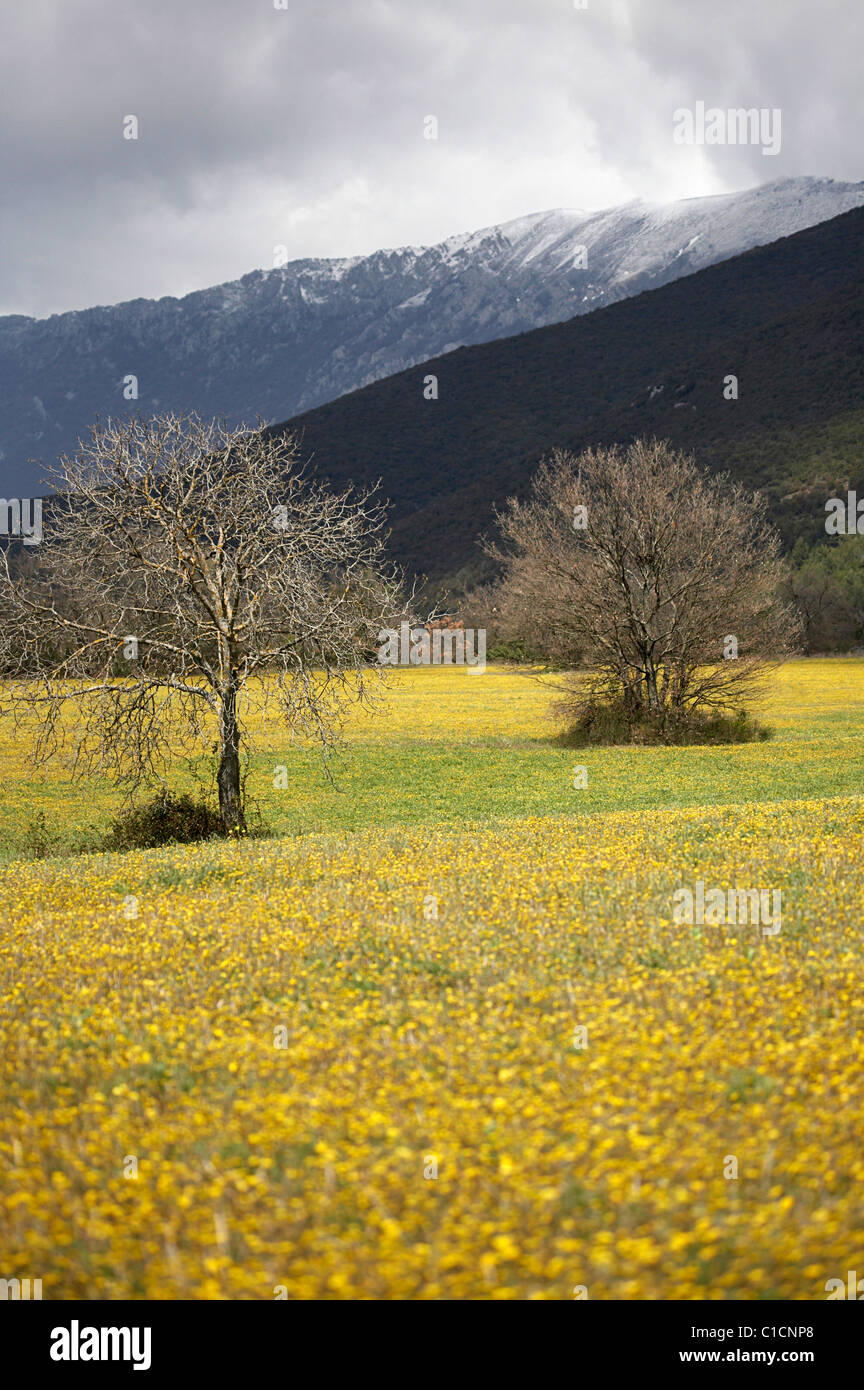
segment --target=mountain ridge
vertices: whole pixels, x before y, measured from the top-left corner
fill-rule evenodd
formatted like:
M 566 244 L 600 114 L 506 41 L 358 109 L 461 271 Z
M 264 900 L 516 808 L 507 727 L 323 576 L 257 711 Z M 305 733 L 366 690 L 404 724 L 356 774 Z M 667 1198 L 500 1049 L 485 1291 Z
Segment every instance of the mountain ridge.
M 272 427 L 297 435 L 316 472 L 336 486 L 369 484 L 380 478 L 391 507 L 391 555 L 409 571 L 443 585 L 462 572 L 475 580 L 483 569 L 476 537 L 492 525 L 494 505 L 525 486 L 541 457 L 556 446 L 578 450 L 592 444 L 624 442 L 638 434 L 669 438 L 714 471 L 723 470 L 766 493 L 785 542 L 824 535 L 824 502 L 833 489 L 864 485 L 864 209 L 855 209 L 836 218 L 566 322 L 444 354 Z M 722 388 L 729 373 L 740 381 L 739 399 L 726 400 Z M 423 397 L 427 376 L 437 377 L 438 399 Z
M 0 467 L 5 491 L 33 492 L 40 469 L 25 462 L 30 457 L 47 461 L 72 447 L 96 416 L 194 409 L 204 415 L 223 415 L 232 423 L 294 416 L 463 345 L 489 342 L 567 320 L 679 278 L 788 232 L 823 222 L 838 211 L 864 205 L 864 185 L 809 178 L 779 180 L 750 190 L 661 204 L 638 200 L 600 211 L 553 209 L 449 237 L 432 247 L 383 249 L 365 257 L 299 260 L 178 298 L 140 299 L 35 319 L 16 314 L 0 318 Z M 124 380 L 137 376 L 139 399 L 123 400 Z M 587 247 L 584 266 L 577 263 L 581 246 Z

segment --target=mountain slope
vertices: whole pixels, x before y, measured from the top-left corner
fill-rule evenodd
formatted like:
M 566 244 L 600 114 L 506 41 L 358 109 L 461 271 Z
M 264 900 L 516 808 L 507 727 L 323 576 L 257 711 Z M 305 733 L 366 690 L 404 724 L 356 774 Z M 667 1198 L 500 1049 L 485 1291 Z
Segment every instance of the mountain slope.
M 475 538 L 492 525 L 494 504 L 524 487 L 541 456 L 556 445 L 574 448 L 656 433 L 694 451 L 699 461 L 764 489 L 771 499 L 774 518 L 788 542 L 798 534 L 824 536 L 824 500 L 836 490 L 864 481 L 864 212 L 860 209 L 593 313 L 512 338 L 453 351 L 278 426 L 299 433 L 316 469 L 336 483 L 381 481 L 392 504 L 392 553 L 407 569 L 438 581 L 476 577 L 483 566 Z M 424 380 L 432 373 L 438 380 L 438 400 L 424 399 Z M 724 379 L 738 376 L 738 400 L 724 399 Z
M 662 205 L 637 202 L 601 212 L 546 212 L 448 240 L 430 248 L 410 248 L 344 260 L 304 260 L 178 299 L 140 300 L 35 320 L 16 315 L 0 319 L 0 490 L 28 495 L 42 471 L 25 463 L 29 457 L 51 461 L 59 450 L 70 449 L 97 416 L 191 408 L 232 420 L 283 419 L 463 344 L 481 343 L 564 320 L 633 295 L 864 204 L 864 185 L 799 177 L 739 193 Z M 123 400 L 124 377 L 138 378 L 138 402 Z

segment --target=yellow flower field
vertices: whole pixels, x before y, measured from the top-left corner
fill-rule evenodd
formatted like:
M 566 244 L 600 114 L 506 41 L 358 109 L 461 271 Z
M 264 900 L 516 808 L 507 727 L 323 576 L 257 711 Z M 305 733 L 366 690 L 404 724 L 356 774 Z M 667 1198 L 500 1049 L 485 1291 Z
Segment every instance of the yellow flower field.
M 6 864 L 1 870 L 0 998 L 4 1035 L 0 1105 L 0 1275 L 42 1278 L 45 1298 L 354 1298 L 825 1299 L 825 1280 L 864 1267 L 864 1070 L 860 1042 L 864 1017 L 864 795 L 505 819 L 478 826 L 397 826 L 275 840 Z M 782 890 L 782 929 L 673 922 L 673 891 L 701 880 L 714 885 Z M 468 700 L 482 701 L 483 678 L 459 675 Z M 731 752 L 772 759 L 783 742 Z M 811 690 L 788 696 L 789 718 Z M 541 719 L 541 704 L 516 718 Z
M 864 661 L 852 658 L 792 661 L 772 674 L 767 697 L 759 712 L 775 732 L 772 741 L 716 747 L 567 749 L 556 741 L 561 724 L 550 716 L 558 678 L 490 665 L 481 675 L 455 668 L 392 671 L 374 711 L 349 707 L 344 748 L 332 763 L 333 782 L 326 776 L 318 750 L 292 741 L 285 731 L 252 717 L 257 749 L 249 770 L 248 789 L 267 826 L 276 836 L 387 826 L 470 822 L 675 805 L 682 807 L 858 794 L 864 786 Z M 0 721 L 0 859 L 35 858 L 34 850 L 92 847 L 121 805 L 121 794 L 101 778 L 73 783 L 67 768 L 57 762 L 33 774 L 27 732 Z M 196 790 L 181 760 L 170 770 L 174 789 Z M 46 848 L 28 827 L 41 816 L 52 839 Z M 589 775 L 588 787 L 574 792 L 573 768 L 585 764 Z M 199 770 L 204 779 L 212 770 L 205 757 Z

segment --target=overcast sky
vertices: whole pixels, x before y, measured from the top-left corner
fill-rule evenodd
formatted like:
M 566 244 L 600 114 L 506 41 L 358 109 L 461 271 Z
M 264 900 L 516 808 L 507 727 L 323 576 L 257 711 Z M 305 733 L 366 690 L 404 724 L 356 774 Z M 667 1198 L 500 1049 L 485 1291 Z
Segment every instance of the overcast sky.
M 258 0 L 3 0 L 0 45 L 0 312 L 40 315 L 143 296 L 178 295 L 273 265 L 274 247 L 285 245 L 288 257 L 354 255 L 389 246 L 423 244 L 549 207 L 600 208 L 637 197 L 660 201 L 739 189 L 786 175 L 811 174 L 855 181 L 862 178 L 864 7 L 860 0 L 593 0 L 582 10 L 571 0 L 288 0 L 286 9 Z M 701 102 L 718 107 L 780 107 L 783 145 L 775 158 L 754 147 L 674 144 L 672 112 Z M 123 139 L 124 116 L 139 121 L 138 140 Z M 424 139 L 424 118 L 437 117 L 438 140 Z

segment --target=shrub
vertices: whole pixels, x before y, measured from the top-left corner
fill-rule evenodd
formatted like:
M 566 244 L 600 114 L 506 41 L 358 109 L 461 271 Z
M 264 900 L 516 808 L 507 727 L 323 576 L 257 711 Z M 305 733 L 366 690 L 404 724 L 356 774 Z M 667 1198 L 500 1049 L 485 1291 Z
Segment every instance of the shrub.
M 527 643 L 521 640 L 499 640 L 490 646 L 487 653 L 488 660 L 514 664 L 549 665 L 548 659 L 541 652 L 533 651 Z
M 580 701 L 571 699 L 560 703 L 556 712 L 568 720 L 568 726 L 558 741 L 565 747 L 634 744 L 690 745 L 731 744 L 765 740 L 770 737 L 770 730 L 761 725 L 746 712 L 699 708 L 674 713 L 667 711 L 653 718 L 645 712 L 636 717 L 626 709 L 623 701 L 605 701 L 589 697 Z
M 226 835 L 221 817 L 207 802 L 194 800 L 187 794 L 175 795 L 165 790 L 143 805 L 131 807 L 119 815 L 112 824 L 106 844 L 106 849 L 123 850 L 155 847 L 173 843 L 187 843 Z
M 35 816 L 30 819 L 19 842 L 26 853 L 37 859 L 41 859 L 49 857 L 56 852 L 61 842 L 61 837 L 49 828 L 44 810 L 40 810 Z

